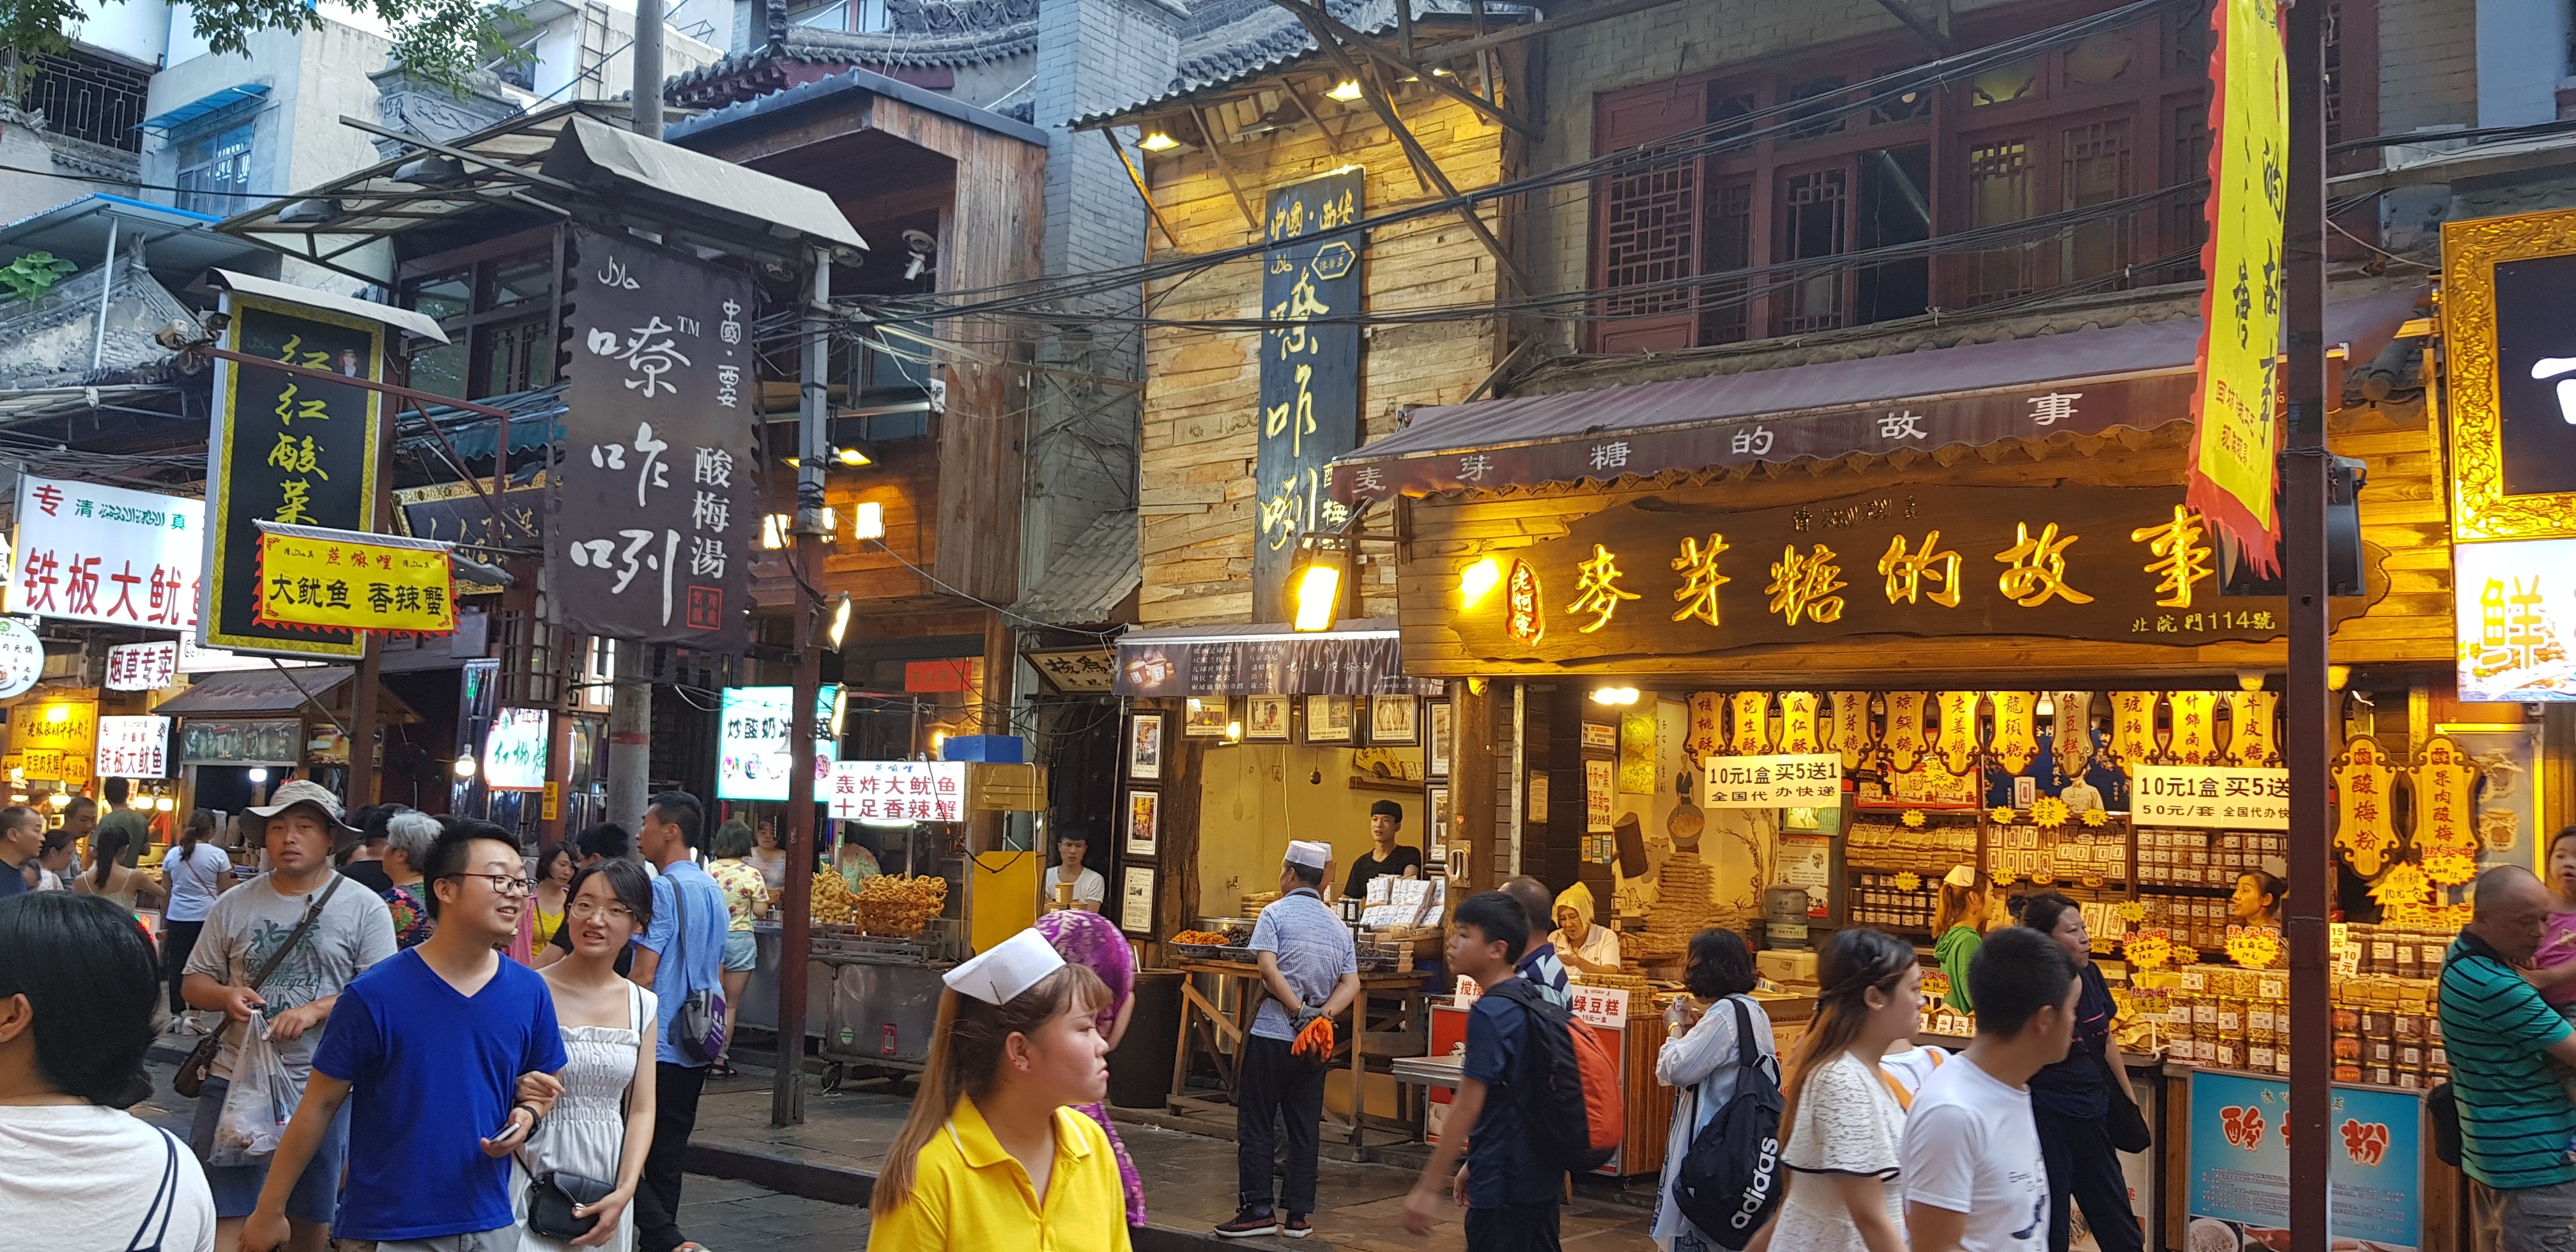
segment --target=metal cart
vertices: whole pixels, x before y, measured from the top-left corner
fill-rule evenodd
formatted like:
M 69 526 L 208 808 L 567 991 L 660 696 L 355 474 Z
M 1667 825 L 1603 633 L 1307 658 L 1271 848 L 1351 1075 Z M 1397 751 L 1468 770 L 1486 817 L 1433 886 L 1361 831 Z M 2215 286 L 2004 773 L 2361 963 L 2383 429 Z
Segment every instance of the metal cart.
M 940 976 L 967 955 L 962 922 L 953 918 L 937 918 L 914 940 L 874 938 L 840 928 L 817 928 L 812 938 L 811 961 L 818 975 L 828 973 L 829 992 L 817 1054 L 825 1063 L 822 1088 L 837 1091 L 850 1067 L 918 1073 L 927 1061 L 943 985 Z

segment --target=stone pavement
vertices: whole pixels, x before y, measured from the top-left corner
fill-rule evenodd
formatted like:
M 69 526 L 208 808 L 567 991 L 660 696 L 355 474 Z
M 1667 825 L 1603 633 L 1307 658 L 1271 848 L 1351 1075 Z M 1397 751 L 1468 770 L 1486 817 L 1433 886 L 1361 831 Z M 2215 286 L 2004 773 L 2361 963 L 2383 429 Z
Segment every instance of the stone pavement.
M 744 1181 L 691 1174 L 685 1178 L 680 1220 L 689 1237 L 715 1252 L 740 1252 L 748 1248 L 766 1252 L 864 1252 L 868 1240 L 869 1214 L 864 1208 L 778 1193 Z
M 908 1090 L 880 1086 L 829 1093 L 808 1085 L 803 1126 L 770 1127 L 770 1075 L 745 1064 L 742 1078 L 709 1083 L 702 1098 L 690 1165 L 695 1171 L 749 1179 L 767 1188 L 857 1200 L 876 1171 L 909 1106 Z M 1209 1234 L 1211 1226 L 1234 1215 L 1236 1204 L 1235 1157 L 1231 1141 L 1121 1120 L 1118 1133 L 1143 1178 L 1152 1229 L 1138 1237 L 1139 1252 L 1166 1252 L 1232 1245 Z M 1445 1208 L 1428 1236 L 1416 1238 L 1402 1231 L 1402 1205 L 1417 1173 L 1407 1166 L 1326 1159 L 1320 1162 L 1316 1239 L 1359 1252 L 1464 1252 L 1463 1211 Z M 1651 1185 L 1642 1181 L 1623 1198 L 1587 1184 L 1564 1212 L 1562 1238 L 1568 1252 L 1652 1252 L 1643 1194 Z M 1249 1240 L 1248 1246 L 1289 1246 L 1280 1241 Z

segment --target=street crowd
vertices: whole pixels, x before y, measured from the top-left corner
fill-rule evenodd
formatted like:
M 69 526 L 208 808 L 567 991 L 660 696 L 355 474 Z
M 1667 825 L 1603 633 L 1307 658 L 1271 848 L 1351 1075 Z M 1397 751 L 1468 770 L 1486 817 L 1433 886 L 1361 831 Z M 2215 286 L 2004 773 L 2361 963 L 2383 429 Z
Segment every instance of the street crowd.
M 9 1245 L 48 1249 L 455 1252 L 562 1248 L 693 1249 L 677 1221 L 684 1154 L 705 1077 L 721 1065 L 750 951 L 748 921 L 775 889 L 752 831 L 728 822 L 701 864 L 702 804 L 683 792 L 654 796 L 635 840 L 608 824 L 530 862 L 503 828 L 385 806 L 351 815 L 320 785 L 292 780 L 249 814 L 263 824 L 264 872 L 227 890 L 206 814 L 170 849 L 158 881 L 118 873 L 121 843 L 103 821 L 73 890 L 36 814 L 0 810 L 0 1219 Z M 2078 906 L 2045 891 L 2027 896 L 1957 964 L 1977 1030 L 1961 1053 L 1915 1045 L 1923 970 L 1912 944 L 1865 926 L 1834 931 L 1819 953 L 1816 1011 L 1788 1057 L 1779 1054 L 1745 941 L 1724 928 L 1696 934 L 1655 1072 L 1677 1101 L 1651 1232 L 1665 1252 L 2066 1252 L 2077 1208 L 2102 1252 L 2143 1247 L 2117 1156 L 2147 1134 L 2112 1036 L 2113 1004 Z M 1108 1056 L 1130 1024 L 1136 969 L 1126 938 L 1096 911 L 1067 907 L 946 972 L 931 1056 L 872 1193 L 871 1249 L 1127 1249 L 1148 1200 L 1105 1107 Z M 1566 964 L 1600 959 L 1578 909 L 1524 877 L 1454 908 L 1446 967 L 1476 987 L 1446 1132 L 1402 1207 L 1413 1235 L 1456 1205 L 1470 1252 L 1553 1252 L 1568 1181 L 1604 1155 L 1589 1031 L 1569 1017 Z M 2462 1165 L 2469 1176 L 2475 1252 L 2538 1252 L 2576 1239 L 2576 1032 L 2545 992 L 2576 939 L 2574 827 L 2551 842 L 2552 888 L 2514 866 L 2485 872 L 2439 981 Z M 1266 994 L 1239 1058 L 1239 1212 L 1213 1232 L 1225 1238 L 1311 1236 L 1329 1026 L 1362 995 L 1351 933 L 1322 898 L 1331 848 L 1293 842 L 1250 942 Z M 185 1142 L 121 1111 L 153 1093 L 142 1064 L 159 1024 L 216 1019 L 173 1085 L 198 1101 Z M 141 890 L 165 894 L 171 919 L 159 951 L 127 910 Z

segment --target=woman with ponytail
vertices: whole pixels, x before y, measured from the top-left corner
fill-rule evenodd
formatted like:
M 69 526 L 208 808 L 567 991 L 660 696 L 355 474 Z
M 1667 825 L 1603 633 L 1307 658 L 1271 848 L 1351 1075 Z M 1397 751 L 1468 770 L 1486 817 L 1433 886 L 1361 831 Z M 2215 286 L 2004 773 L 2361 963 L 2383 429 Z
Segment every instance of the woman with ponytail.
M 1905 1252 L 1903 1193 L 1898 1176 L 1908 1094 L 1880 1068 L 1880 1057 L 1911 1039 L 1919 1018 L 1921 973 L 1913 946 L 1874 929 L 1847 928 L 1832 935 L 1818 961 L 1818 1007 L 1798 1046 L 1785 1083 L 1781 1133 L 1792 1180 L 1769 1246 L 1772 1252 Z
M 1099 1012 L 1110 1003 L 1109 991 L 1091 969 L 1067 960 L 1035 929 L 1026 930 L 947 972 L 929 1055 L 910 1114 L 891 1146 L 873 1189 L 870 1252 L 1049 1248 L 1057 1252 L 1128 1252 L 1130 1239 L 1120 1172 L 1111 1142 L 1097 1123 L 1077 1110 L 1106 1096 L 1108 1041 L 1100 1031 Z

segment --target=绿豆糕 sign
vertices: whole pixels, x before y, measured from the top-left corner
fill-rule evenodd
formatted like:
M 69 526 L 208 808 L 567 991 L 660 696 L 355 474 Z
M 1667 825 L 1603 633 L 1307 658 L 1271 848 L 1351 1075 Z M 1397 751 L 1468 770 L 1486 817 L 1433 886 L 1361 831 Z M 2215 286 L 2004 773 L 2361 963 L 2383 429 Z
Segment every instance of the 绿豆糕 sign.
M 567 410 L 548 533 L 549 572 L 568 627 L 577 633 L 735 653 L 748 645 L 746 573 L 759 530 L 752 478 L 753 420 L 757 398 L 751 326 L 756 295 L 749 278 L 635 239 L 575 230 Z

